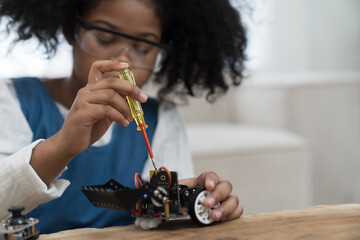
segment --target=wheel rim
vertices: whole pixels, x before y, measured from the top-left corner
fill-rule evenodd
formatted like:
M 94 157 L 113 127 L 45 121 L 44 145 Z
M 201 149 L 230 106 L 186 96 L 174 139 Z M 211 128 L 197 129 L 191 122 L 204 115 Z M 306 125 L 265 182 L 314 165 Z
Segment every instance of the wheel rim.
M 205 224 L 209 224 L 213 222 L 213 220 L 211 216 L 212 209 L 205 208 L 204 201 L 206 198 L 210 193 L 211 192 L 207 190 L 203 190 L 205 191 L 200 192 L 196 198 L 194 205 L 194 211 L 197 218 L 201 223 Z

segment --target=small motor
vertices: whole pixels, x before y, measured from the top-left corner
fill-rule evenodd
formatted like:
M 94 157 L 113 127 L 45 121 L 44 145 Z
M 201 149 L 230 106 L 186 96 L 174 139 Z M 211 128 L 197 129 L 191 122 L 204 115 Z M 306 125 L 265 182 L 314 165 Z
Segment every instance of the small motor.
M 12 206 L 7 210 L 13 214 L 10 217 L 0 223 L 0 240 L 34 240 L 39 238 L 39 231 L 35 229 L 35 224 L 39 223 L 38 219 L 28 218 L 20 213 L 24 210 L 24 206 Z

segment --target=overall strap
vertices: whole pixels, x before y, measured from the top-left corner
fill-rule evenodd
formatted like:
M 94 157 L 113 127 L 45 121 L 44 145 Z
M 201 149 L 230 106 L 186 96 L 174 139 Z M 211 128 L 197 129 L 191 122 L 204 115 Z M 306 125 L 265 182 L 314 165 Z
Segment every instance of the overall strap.
M 39 78 L 29 77 L 20 78 L 12 79 L 15 90 L 19 101 L 21 106 L 22 111 L 33 133 L 33 141 L 42 138 L 47 138 L 55 134 L 60 129 L 62 125 L 64 120 L 59 111 L 52 97 L 43 82 Z

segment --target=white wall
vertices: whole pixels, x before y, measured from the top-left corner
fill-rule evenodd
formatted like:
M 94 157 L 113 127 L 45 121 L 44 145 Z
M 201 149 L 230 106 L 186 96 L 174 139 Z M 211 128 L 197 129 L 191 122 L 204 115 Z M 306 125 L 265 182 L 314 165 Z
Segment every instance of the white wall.
M 308 4 L 312 5 L 310 15 L 313 20 L 308 34 L 312 36 L 311 53 L 313 69 L 320 70 L 328 69 L 337 70 L 360 70 L 360 0 L 320 0 L 312 1 L 308 0 Z
M 65 40 L 61 40 L 60 47 L 55 57 L 48 59 L 48 56 L 44 52 L 44 48 L 38 44 L 38 43 L 35 39 L 31 39 L 25 42 L 20 42 L 14 46 L 11 52 L 8 51 L 11 48 L 13 39 L 15 38 L 15 34 L 12 32 L 8 37 L 5 26 L 6 20 L 3 20 L 0 25 L 0 78 L 5 78 L 26 76 L 49 77 L 59 77 L 68 76 L 72 69 L 72 63 L 71 48 Z
M 347 71 L 360 70 L 360 0 L 254 0 L 248 2 L 254 9 L 252 20 L 249 16 L 245 16 L 249 29 L 250 44 L 248 53 L 250 58 L 249 67 L 256 71 L 269 72 L 276 72 L 325 71 L 329 70 L 334 71 Z M 239 6 L 242 0 L 232 0 L 235 6 Z M 247 14 L 246 8 L 243 14 Z

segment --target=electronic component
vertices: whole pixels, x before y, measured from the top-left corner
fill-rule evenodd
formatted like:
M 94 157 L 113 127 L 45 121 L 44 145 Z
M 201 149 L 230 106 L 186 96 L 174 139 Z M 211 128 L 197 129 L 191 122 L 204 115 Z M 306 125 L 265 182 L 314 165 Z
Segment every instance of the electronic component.
M 39 222 L 36 218 L 28 218 L 20 213 L 24 210 L 24 206 L 14 206 L 7 209 L 13 214 L 8 218 L 1 222 L 0 229 L 0 240 L 33 240 L 38 239 L 39 235 L 39 231 L 35 229 L 35 224 Z

